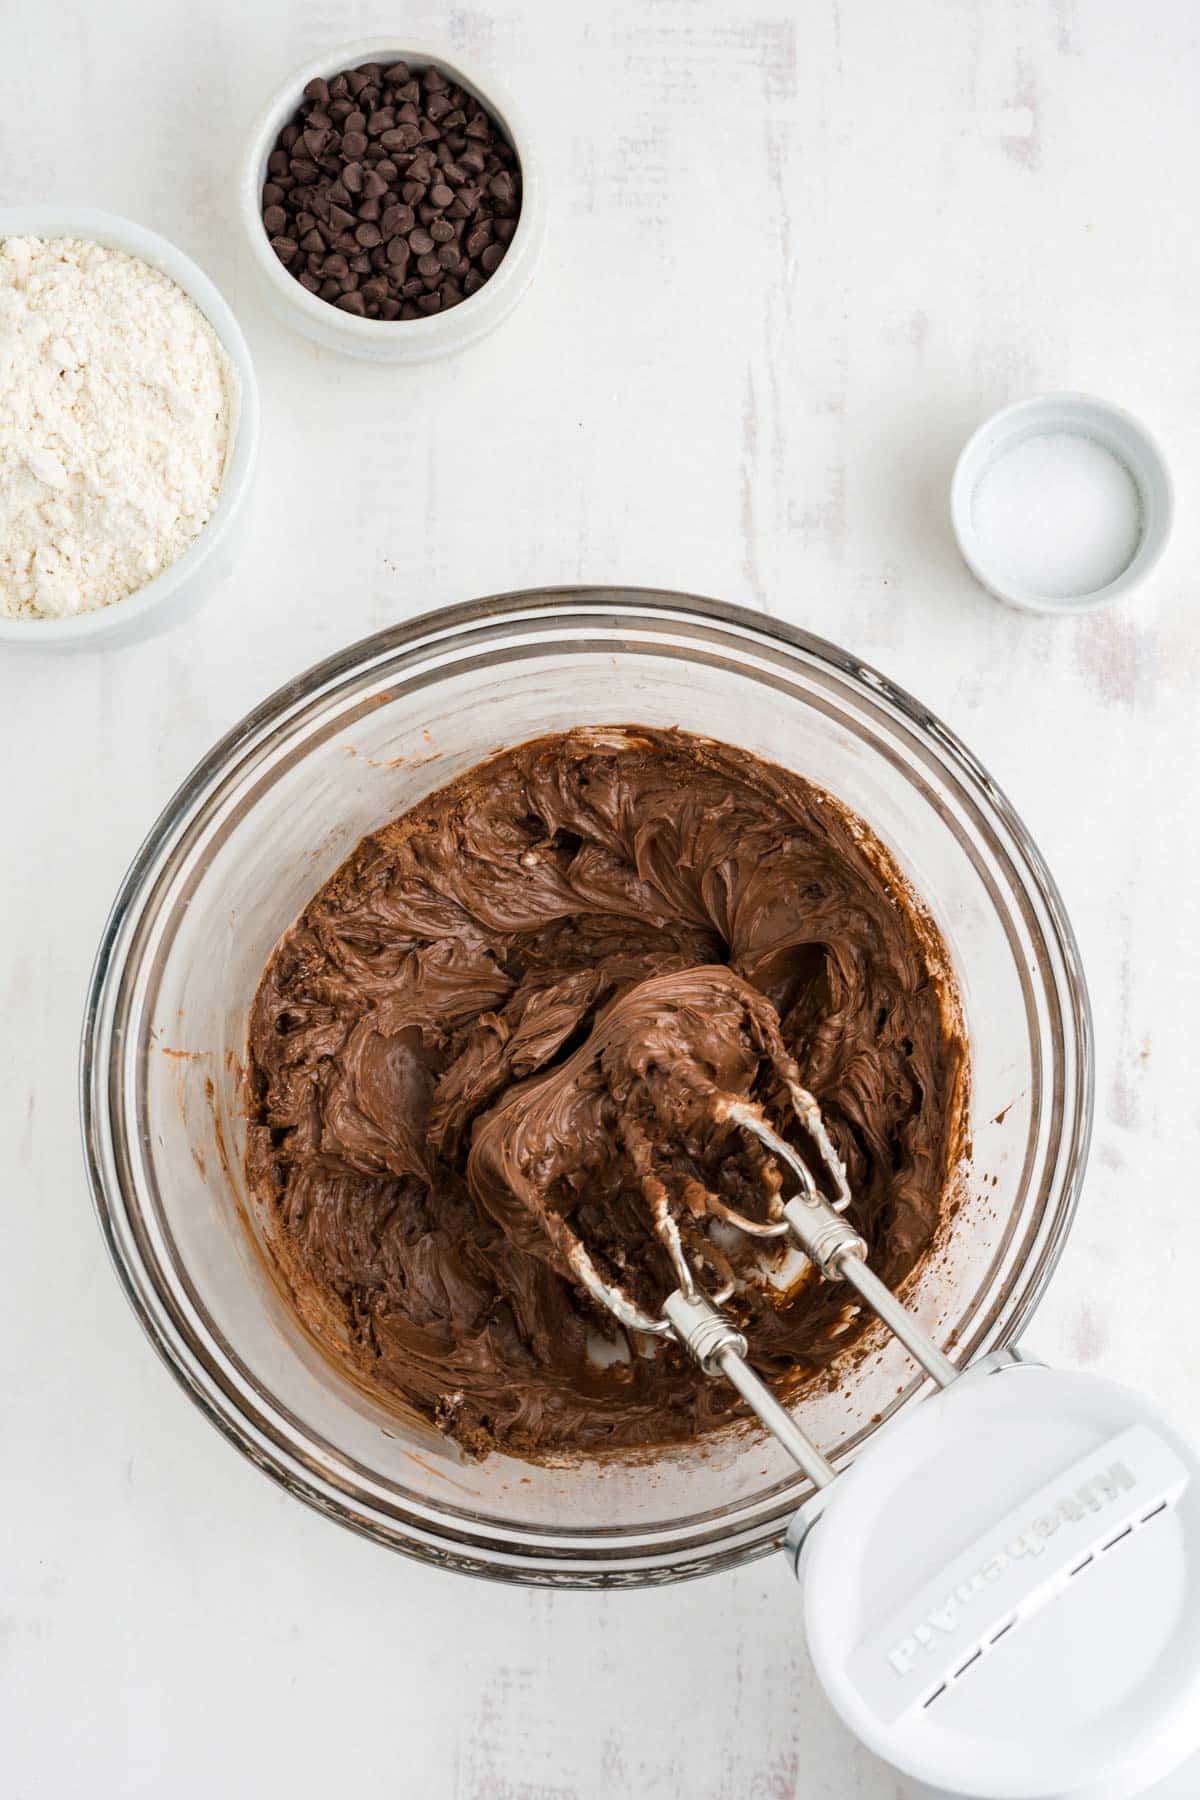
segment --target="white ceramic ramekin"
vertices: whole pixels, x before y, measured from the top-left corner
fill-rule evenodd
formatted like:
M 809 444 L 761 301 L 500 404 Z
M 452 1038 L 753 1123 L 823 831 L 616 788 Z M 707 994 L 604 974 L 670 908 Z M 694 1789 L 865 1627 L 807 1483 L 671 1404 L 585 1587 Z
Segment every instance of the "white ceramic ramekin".
M 1154 438 L 1136 418 L 1110 402 L 1076 391 L 1034 396 L 996 412 L 972 435 L 959 456 L 951 486 L 951 520 L 960 551 L 972 574 L 992 595 L 1019 609 L 1051 614 L 1074 615 L 1092 611 L 1128 596 L 1158 563 L 1170 534 L 1173 517 L 1173 486 L 1168 463 Z M 985 471 L 1002 455 L 1026 439 L 1061 432 L 1087 438 L 1107 449 L 1128 471 L 1138 489 L 1142 514 L 1142 532 L 1131 560 L 1114 579 L 1095 591 L 1062 597 L 1044 595 L 1009 582 L 990 562 L 975 529 L 972 502 Z
M 512 99 L 490 77 L 484 86 L 442 47 L 394 38 L 376 38 L 353 43 L 323 53 L 295 71 L 274 94 L 254 125 L 240 174 L 240 210 L 253 262 L 263 280 L 271 307 L 279 318 L 322 346 L 378 363 L 411 364 L 450 355 L 487 335 L 511 312 L 530 285 L 544 237 L 545 204 L 540 162 L 524 121 Z M 268 159 L 280 131 L 295 114 L 308 82 L 374 61 L 387 65 L 401 61 L 419 70 L 433 64 L 483 104 L 506 135 L 518 157 L 522 179 L 522 203 L 516 232 L 500 267 L 478 291 L 447 312 L 415 320 L 388 321 L 357 317 L 308 292 L 282 265 L 272 249 L 261 216 L 261 196 Z
M 259 441 L 259 402 L 253 366 L 243 334 L 229 306 L 203 271 L 168 240 L 131 221 L 96 210 L 60 207 L 24 207 L 0 210 L 0 240 L 18 236 L 90 240 L 135 257 L 163 272 L 191 297 L 215 331 L 230 360 L 236 379 L 233 438 L 217 508 L 199 536 L 174 563 L 136 592 L 103 608 L 68 617 L 16 619 L 0 616 L 0 644 L 34 648 L 80 648 L 121 635 L 144 636 L 168 627 L 210 594 L 214 587 L 230 573 L 246 522 Z

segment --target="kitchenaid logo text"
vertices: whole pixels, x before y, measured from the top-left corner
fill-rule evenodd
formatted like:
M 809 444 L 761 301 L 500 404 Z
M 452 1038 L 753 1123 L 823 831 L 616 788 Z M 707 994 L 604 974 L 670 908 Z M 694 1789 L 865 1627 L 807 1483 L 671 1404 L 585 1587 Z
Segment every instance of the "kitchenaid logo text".
M 1097 1514 L 1135 1486 L 1135 1477 L 1125 1462 L 1117 1461 L 1060 1499 L 1049 1511 L 1039 1514 L 1021 1531 L 953 1589 L 937 1607 L 927 1613 L 888 1653 L 887 1659 L 897 1676 L 909 1675 L 922 1651 L 928 1651 L 957 1630 L 969 1605 L 1021 1557 L 1041 1557 L 1047 1545 L 1064 1523 L 1077 1523 L 1090 1514 Z

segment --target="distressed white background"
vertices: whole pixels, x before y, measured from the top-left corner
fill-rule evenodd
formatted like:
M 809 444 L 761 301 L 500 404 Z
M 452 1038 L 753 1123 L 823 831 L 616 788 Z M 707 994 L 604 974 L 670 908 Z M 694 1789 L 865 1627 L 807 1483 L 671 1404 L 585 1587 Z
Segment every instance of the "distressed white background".
M 239 312 L 258 363 L 265 414 L 256 537 L 231 583 L 200 616 L 154 643 L 63 660 L 7 652 L 0 663 L 3 740 L 0 1031 L 0 1790 L 8 1797 L 398 1794 L 441 1800 L 908 1800 L 911 1790 L 850 1742 L 816 1696 L 782 1562 L 665 1592 L 599 1597 L 509 1591 L 430 1572 L 349 1537 L 283 1495 L 222 1444 L 148 1350 L 105 1261 L 80 1170 L 74 1095 L 76 1036 L 88 967 L 108 903 L 141 833 L 211 741 L 279 682 L 346 641 L 419 610 L 510 587 L 591 580 L 692 589 L 762 608 L 839 640 L 917 692 L 974 746 L 1028 820 L 1063 888 L 1090 972 L 1098 1029 L 1097 1135 L 1085 1206 L 1032 1338 L 1050 1357 L 1138 1379 L 1197 1425 L 1196 1219 L 1200 705 L 1196 171 L 1200 161 L 1200 15 L 1190 0 L 774 0 L 514 0 L 476 9 L 278 0 L 0 0 L 0 156 L 7 202 L 68 199 L 127 213 L 174 238 L 209 270 Z M 306 347 L 265 316 L 239 245 L 231 184 L 243 134 L 266 92 L 307 55 L 392 26 L 444 41 L 516 90 L 541 134 L 552 201 L 551 237 L 535 289 L 498 335 L 457 361 L 411 373 L 378 373 Z M 1180 492 L 1177 536 L 1151 590 L 1126 610 L 1071 624 L 1017 616 L 980 594 L 956 559 L 945 516 L 956 447 L 989 409 L 1035 389 L 1092 388 L 1142 413 L 1169 448 Z M 1200 1768 L 1162 1792 L 1200 1794 Z

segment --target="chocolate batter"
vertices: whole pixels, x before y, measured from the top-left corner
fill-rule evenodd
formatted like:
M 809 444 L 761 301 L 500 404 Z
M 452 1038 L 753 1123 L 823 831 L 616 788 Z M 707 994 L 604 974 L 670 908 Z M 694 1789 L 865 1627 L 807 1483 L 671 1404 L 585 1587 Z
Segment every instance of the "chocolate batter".
M 542 738 L 480 765 L 361 843 L 271 955 L 249 1020 L 249 1176 L 270 1248 L 308 1328 L 384 1402 L 430 1417 L 469 1451 L 540 1455 L 648 1447 L 703 1435 L 740 1414 L 732 1389 L 701 1375 L 674 1345 L 634 1343 L 571 1280 L 565 1250 L 576 1232 L 601 1270 L 651 1311 L 674 1284 L 654 1219 L 666 1207 L 711 1273 L 730 1261 L 742 1282 L 728 1308 L 747 1332 L 753 1364 L 787 1398 L 852 1340 L 840 1289 L 781 1270 L 764 1280 L 761 1253 L 712 1222 L 724 1203 L 761 1217 L 766 1170 L 760 1149 L 713 1113 L 714 1093 L 749 1097 L 803 1150 L 787 1087 L 797 1080 L 815 1094 L 855 1195 L 851 1215 L 885 1281 L 900 1282 L 930 1243 L 960 1146 L 967 1067 L 956 999 L 940 939 L 880 845 L 857 817 L 813 785 L 748 753 L 680 732 L 614 726 Z

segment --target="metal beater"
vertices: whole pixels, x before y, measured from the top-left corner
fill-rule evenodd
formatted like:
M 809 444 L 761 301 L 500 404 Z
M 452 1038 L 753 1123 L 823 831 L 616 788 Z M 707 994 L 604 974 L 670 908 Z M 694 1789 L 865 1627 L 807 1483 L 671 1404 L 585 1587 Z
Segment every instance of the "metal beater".
M 825 1199 L 807 1162 L 771 1127 L 755 1104 L 722 1093 L 711 1096 L 713 1120 L 728 1121 L 753 1137 L 793 1175 L 799 1191 L 785 1202 L 774 1183 L 768 1184 L 766 1220 L 753 1220 L 709 1194 L 709 1212 L 724 1224 L 763 1242 L 784 1240 L 804 1253 L 824 1279 L 847 1281 L 942 1389 L 949 1386 L 959 1372 L 867 1265 L 867 1243 L 842 1216 L 851 1199 L 844 1167 L 828 1134 L 816 1099 L 791 1081 L 787 1089 L 799 1122 L 816 1149 L 836 1199 Z M 583 1243 L 572 1236 L 565 1251 L 573 1272 L 592 1297 L 632 1332 L 677 1339 L 706 1375 L 723 1375 L 809 1478 L 820 1487 L 836 1478 L 832 1465 L 749 1366 L 747 1339 L 719 1308 L 734 1290 L 729 1276 L 710 1294 L 700 1288 L 660 1183 L 651 1185 L 654 1230 L 667 1252 L 678 1283 L 656 1318 L 634 1303 L 619 1286 L 604 1280 Z M 625 1142 L 637 1173 L 649 1174 L 649 1144 L 638 1132 L 626 1126 Z

